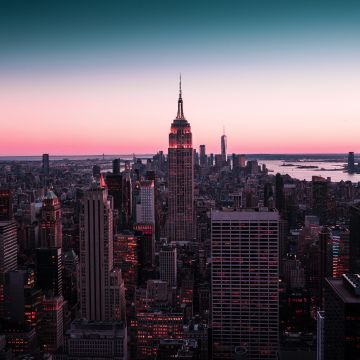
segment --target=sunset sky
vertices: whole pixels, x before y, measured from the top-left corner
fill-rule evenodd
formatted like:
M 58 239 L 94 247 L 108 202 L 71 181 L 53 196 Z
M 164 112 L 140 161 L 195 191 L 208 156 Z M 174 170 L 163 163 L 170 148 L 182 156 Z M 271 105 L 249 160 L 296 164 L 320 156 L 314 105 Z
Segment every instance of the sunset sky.
M 178 79 L 182 72 L 185 116 L 192 125 L 194 147 L 205 144 L 208 152 L 220 152 L 220 138 L 224 126 L 228 137 L 228 151 L 240 153 L 312 153 L 360 151 L 360 1 L 270 0 L 238 1 L 147 1 L 125 0 L 30 1 L 4 0 L 0 6 L 0 155 L 36 155 L 47 152 L 53 155 L 153 153 L 161 149 L 167 151 L 169 129 L 177 111 Z

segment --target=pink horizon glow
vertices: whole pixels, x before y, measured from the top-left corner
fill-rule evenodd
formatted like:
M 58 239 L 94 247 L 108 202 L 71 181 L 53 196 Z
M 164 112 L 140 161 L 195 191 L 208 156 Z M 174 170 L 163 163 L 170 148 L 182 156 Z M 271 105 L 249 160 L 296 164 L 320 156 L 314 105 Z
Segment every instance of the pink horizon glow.
M 222 129 L 225 125 L 228 141 L 228 153 L 345 153 L 349 151 L 360 152 L 358 137 L 360 130 L 360 103 L 357 98 L 360 91 L 360 72 L 342 70 L 339 74 L 329 69 L 325 69 L 320 73 L 299 71 L 295 73 L 284 70 L 277 73 L 256 72 L 223 73 L 208 79 L 206 72 L 189 75 L 183 81 L 184 112 L 192 128 L 194 147 L 198 149 L 200 144 L 205 144 L 207 153 L 219 153 Z M 177 82 L 170 75 L 146 77 L 141 74 L 120 75 L 116 73 L 90 78 L 83 74 L 73 78 L 47 77 L 36 79 L 18 79 L 14 81 L 7 79 L 0 84 L 0 113 L 1 129 L 0 156 L 19 155 L 38 155 L 44 153 L 55 155 L 154 153 L 160 150 L 167 152 L 169 128 L 177 110 Z

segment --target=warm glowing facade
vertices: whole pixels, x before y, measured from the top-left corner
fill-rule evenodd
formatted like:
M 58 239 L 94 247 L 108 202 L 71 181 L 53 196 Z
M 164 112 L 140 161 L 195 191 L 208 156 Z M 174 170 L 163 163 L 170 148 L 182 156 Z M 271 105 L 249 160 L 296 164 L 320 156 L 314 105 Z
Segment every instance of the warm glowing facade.
M 177 115 L 171 126 L 171 131 L 169 135 L 168 164 L 169 207 L 168 208 L 168 227 L 169 231 L 168 235 L 170 241 L 189 241 L 193 240 L 194 232 L 193 220 L 194 176 L 194 165 L 191 128 L 183 113 L 183 104 L 181 88 L 181 81 L 180 83 L 180 90 L 178 104 L 178 110 Z

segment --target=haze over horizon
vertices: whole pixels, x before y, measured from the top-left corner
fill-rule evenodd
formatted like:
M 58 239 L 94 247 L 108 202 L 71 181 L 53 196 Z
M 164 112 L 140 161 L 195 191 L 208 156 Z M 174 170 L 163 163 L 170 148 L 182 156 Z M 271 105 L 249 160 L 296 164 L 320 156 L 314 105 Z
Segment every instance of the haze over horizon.
M 52 154 L 60 155 L 142 153 L 167 152 L 170 125 L 176 114 L 178 90 L 178 74 L 182 73 L 185 116 L 191 124 L 195 148 L 204 143 L 208 152 L 219 152 L 222 127 L 226 128 L 229 153 L 335 153 L 360 152 L 358 137 L 360 130 L 360 70 L 358 65 L 360 61 L 360 2 L 316 1 L 288 2 L 283 0 L 271 2 L 264 1 L 246 2 L 231 1 L 221 4 L 212 1 L 152 2 L 99 1 L 5 2 L 0 5 L 0 115 L 1 129 L 0 156 Z

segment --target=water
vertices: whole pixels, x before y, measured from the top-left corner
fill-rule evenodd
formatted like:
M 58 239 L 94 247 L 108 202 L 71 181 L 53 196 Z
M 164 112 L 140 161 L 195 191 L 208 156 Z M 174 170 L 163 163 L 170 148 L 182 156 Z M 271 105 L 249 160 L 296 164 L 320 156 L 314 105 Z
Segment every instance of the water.
M 266 164 L 266 167 L 270 170 L 274 170 L 273 174 L 279 173 L 283 175 L 287 174 L 293 178 L 310 181 L 312 180 L 312 176 L 321 176 L 325 178 L 330 177 L 332 182 L 349 181 L 355 183 L 360 182 L 360 174 L 349 174 L 343 170 L 345 165 L 344 162 L 311 161 L 293 161 L 285 162 L 282 160 L 259 160 L 259 164 Z M 298 166 L 317 166 L 317 168 L 307 169 L 302 168 L 298 168 Z M 280 166 L 285 163 L 286 164 L 292 164 L 296 166 Z

